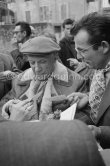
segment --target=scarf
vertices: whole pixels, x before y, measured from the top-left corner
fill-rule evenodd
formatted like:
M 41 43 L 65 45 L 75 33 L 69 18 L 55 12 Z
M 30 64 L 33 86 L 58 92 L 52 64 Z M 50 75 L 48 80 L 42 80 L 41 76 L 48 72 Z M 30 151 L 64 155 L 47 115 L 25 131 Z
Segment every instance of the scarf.
M 68 76 L 66 67 L 65 67 L 60 63 L 57 60 L 55 67 L 55 69 L 51 76 L 46 80 L 40 82 L 37 80 L 35 84 L 34 78 L 31 82 L 30 87 L 25 94 L 31 99 L 32 97 L 33 103 L 33 109 L 26 115 L 25 120 L 36 120 L 38 119 L 42 121 L 43 120 L 49 120 L 54 118 L 54 113 L 52 111 L 52 104 L 51 97 L 53 96 L 57 96 L 58 94 L 55 89 L 55 88 L 53 84 L 53 78 L 63 80 L 68 81 Z

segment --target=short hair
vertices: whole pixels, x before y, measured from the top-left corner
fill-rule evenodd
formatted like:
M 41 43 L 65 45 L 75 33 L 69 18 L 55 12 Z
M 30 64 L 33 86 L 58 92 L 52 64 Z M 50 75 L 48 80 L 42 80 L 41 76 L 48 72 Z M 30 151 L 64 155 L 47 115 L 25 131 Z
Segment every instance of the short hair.
M 75 21 L 69 18 L 67 19 L 65 19 L 62 25 L 63 27 L 64 29 L 65 27 L 65 25 L 69 25 L 74 23 Z
M 92 13 L 91 13 L 83 17 L 77 22 L 71 31 L 71 34 L 75 35 L 81 30 L 86 30 L 90 36 L 89 41 L 87 41 L 91 44 L 97 44 L 94 47 L 94 49 L 98 47 L 98 45 L 99 47 L 102 41 L 107 41 L 110 45 L 110 17 L 107 16 L 103 14 L 95 12 L 94 12 Z
M 20 26 L 22 31 L 26 31 L 26 36 L 29 37 L 30 37 L 31 33 L 31 29 L 29 23 L 22 21 L 20 21 L 16 23 L 15 26 Z

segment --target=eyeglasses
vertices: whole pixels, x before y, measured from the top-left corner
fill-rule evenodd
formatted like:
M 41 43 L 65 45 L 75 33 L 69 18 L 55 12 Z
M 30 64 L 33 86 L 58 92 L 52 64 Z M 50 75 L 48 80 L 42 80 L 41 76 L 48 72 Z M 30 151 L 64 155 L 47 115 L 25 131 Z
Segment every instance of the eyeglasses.
M 82 55 L 86 52 L 92 47 L 98 43 L 94 43 L 96 44 L 91 45 L 85 49 L 79 50 L 76 48 L 75 47 L 76 52 L 80 54 L 81 55 Z
M 19 31 L 13 31 L 13 34 L 18 34 L 19 32 L 23 32 L 23 30 Z

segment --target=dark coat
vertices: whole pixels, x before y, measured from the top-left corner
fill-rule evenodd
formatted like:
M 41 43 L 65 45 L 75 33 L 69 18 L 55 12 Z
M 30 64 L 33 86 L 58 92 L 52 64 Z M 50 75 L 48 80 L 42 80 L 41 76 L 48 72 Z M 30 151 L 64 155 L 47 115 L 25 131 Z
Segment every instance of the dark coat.
M 61 50 L 59 52 L 59 56 L 63 64 L 67 67 L 72 70 L 74 70 L 74 67 L 71 67 L 69 61 L 66 60 L 70 58 L 75 58 L 76 60 L 77 54 L 75 50 L 75 44 L 73 40 L 72 43 L 66 38 L 64 37 L 59 43 L 59 44 L 61 48 Z
M 13 72 L 18 73 L 20 72 L 17 68 L 12 57 L 10 55 L 6 54 L 0 54 L 0 72 L 3 72 L 9 70 Z M 0 81 L 0 101 L 4 95 L 11 89 L 11 81 L 7 80 L 9 81 L 4 82 Z
M 13 58 L 18 69 L 24 71 L 29 68 L 30 68 L 30 64 L 29 63 L 25 57 L 26 56 L 22 56 L 24 55 L 18 50 L 20 49 L 16 49 L 12 51 L 11 50 L 11 55 Z
M 37 166 L 35 165 L 44 166 L 93 166 L 104 166 L 104 163 L 99 153 L 95 140 L 92 135 L 87 126 L 82 123 L 78 121 L 73 121 L 69 122 L 65 121 L 48 121 L 46 122 L 19 122 L 21 123 L 15 122 L 4 122 L 0 124 L 0 165 L 3 166 Z

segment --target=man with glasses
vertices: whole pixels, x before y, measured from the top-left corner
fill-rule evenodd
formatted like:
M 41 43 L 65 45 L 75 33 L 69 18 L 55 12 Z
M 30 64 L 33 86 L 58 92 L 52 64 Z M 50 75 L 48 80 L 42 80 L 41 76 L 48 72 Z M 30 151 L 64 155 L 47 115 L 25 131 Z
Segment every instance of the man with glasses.
M 30 25 L 26 22 L 22 22 L 24 21 L 16 23 L 14 31 L 13 42 L 12 40 L 13 51 L 11 51 L 11 54 L 18 68 L 19 69 L 23 71 L 30 67 L 29 63 L 26 58 L 27 57 L 24 57 L 22 53 L 21 54 L 19 50 L 20 48 L 20 44 L 22 44 L 26 42 L 28 39 L 29 41 L 29 39 L 31 35 L 31 30 Z
M 86 114 L 84 115 L 88 115 L 84 112 L 86 112 L 85 105 L 86 107 L 88 103 L 89 110 L 88 113 L 89 119 L 90 117 L 94 126 L 90 126 L 90 128 L 93 132 L 96 137 L 101 142 L 103 147 L 110 148 L 110 140 L 109 142 L 110 135 L 107 128 L 107 130 L 104 129 L 107 127 L 101 128 L 103 127 L 99 128 L 99 126 L 109 126 L 110 124 L 110 19 L 109 17 L 95 12 L 83 17 L 77 24 L 74 29 L 73 32 L 75 36 L 74 38 L 75 42 L 75 47 L 77 51 L 77 55 L 83 56 L 82 57 L 83 61 L 84 61 L 94 69 L 95 69 L 95 71 L 91 84 L 89 95 L 84 94 L 80 93 L 74 93 L 73 96 L 77 96 L 79 97 L 79 101 L 77 106 L 77 110 L 79 107 L 79 112 L 81 113 L 82 112 Z M 80 117 L 77 112 L 76 117 L 77 119 L 78 117 L 85 122 L 85 118 L 80 118 L 81 116 Z

